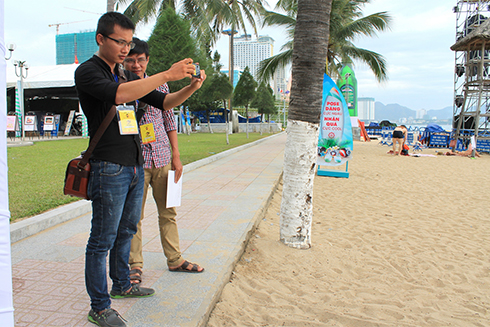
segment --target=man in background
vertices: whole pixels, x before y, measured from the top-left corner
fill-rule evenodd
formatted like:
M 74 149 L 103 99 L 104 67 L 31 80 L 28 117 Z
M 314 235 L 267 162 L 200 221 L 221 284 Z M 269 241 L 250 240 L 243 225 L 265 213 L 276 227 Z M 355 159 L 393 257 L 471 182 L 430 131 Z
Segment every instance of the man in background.
M 166 208 L 168 170 L 175 170 L 175 183 L 181 178 L 183 169 L 179 153 L 176 126 L 173 110 L 162 111 L 149 105 L 144 115 L 139 122 L 142 133 L 147 131 L 142 137 L 142 152 L 145 160 L 144 167 L 145 183 L 144 188 L 142 216 L 136 232 L 131 243 L 131 249 L 129 261 L 130 267 L 130 276 L 132 283 L 141 283 L 143 271 L 142 238 L 142 220 L 144 216 L 144 209 L 149 185 L 151 185 L 153 194 L 157 207 L 161 243 L 170 272 L 186 272 L 197 273 L 204 272 L 203 268 L 182 258 L 180 249 L 178 229 L 176 221 L 176 208 Z M 124 68 L 136 74 L 143 79 L 148 78 L 146 70 L 149 60 L 149 48 L 147 43 L 137 38 L 133 38 L 134 47 L 124 61 Z M 199 89 L 206 78 L 205 71 L 201 69 L 199 77 L 192 76 L 190 84 L 176 92 L 170 93 L 166 83 L 158 87 L 175 106 L 180 105 Z

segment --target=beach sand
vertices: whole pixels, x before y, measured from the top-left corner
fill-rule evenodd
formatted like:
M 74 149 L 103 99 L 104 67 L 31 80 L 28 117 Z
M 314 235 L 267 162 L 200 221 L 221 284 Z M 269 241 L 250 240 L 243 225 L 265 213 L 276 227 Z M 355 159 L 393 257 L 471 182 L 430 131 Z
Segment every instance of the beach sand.
M 314 213 L 312 231 L 312 248 L 307 250 L 292 249 L 279 242 L 279 218 L 282 184 L 274 195 L 266 214 L 251 239 L 220 299 L 211 315 L 208 326 L 359 326 L 490 326 L 490 155 L 484 154 L 479 158 L 437 156 L 433 157 L 404 157 L 385 154 L 391 148 L 377 145 L 378 141 L 354 143 L 353 157 L 349 165 L 350 178 L 316 177 L 314 184 Z M 435 154 L 436 149 L 423 149 L 422 154 Z

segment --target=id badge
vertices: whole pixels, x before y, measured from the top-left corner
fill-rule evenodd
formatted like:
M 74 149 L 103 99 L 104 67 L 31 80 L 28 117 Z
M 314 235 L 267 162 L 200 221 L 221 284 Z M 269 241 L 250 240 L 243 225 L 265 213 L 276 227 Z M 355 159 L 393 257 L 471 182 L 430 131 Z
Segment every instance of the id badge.
M 153 142 L 157 141 L 156 140 L 153 124 L 154 123 L 149 123 L 140 126 L 141 136 L 142 142 L 143 144 L 147 144 Z
M 120 132 L 121 135 L 133 135 L 138 134 L 138 125 L 135 114 L 134 107 L 129 105 L 120 105 L 116 107 Z

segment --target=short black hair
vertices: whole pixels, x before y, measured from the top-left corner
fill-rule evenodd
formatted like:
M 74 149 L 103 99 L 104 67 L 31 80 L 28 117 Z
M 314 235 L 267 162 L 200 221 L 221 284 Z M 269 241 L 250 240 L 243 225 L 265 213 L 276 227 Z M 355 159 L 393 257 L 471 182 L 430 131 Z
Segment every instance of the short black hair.
M 116 12 L 108 12 L 103 15 L 100 18 L 97 25 L 96 35 L 100 34 L 104 36 L 108 36 L 114 32 L 114 25 L 118 25 L 124 29 L 131 29 L 134 33 L 135 27 L 133 22 L 126 16 L 120 13 Z
M 128 56 L 130 55 L 137 54 L 135 55 L 145 54 L 148 59 L 149 55 L 149 47 L 147 42 L 143 41 L 136 37 L 133 37 L 133 40 L 132 40 L 135 45 L 135 47 L 129 51 Z

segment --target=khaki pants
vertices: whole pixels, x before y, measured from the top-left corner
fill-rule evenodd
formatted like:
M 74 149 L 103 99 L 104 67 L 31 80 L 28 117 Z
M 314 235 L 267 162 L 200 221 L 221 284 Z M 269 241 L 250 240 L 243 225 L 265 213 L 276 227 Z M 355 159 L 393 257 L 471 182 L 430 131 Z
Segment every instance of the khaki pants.
M 178 229 L 175 218 L 176 214 L 175 208 L 166 208 L 167 184 L 167 180 L 168 172 L 171 168 L 171 163 L 166 166 L 161 168 L 156 168 L 152 165 L 151 169 L 144 169 L 145 177 L 145 181 L 141 219 L 137 227 L 137 232 L 132 238 L 129 262 L 132 270 L 135 267 L 143 267 L 142 242 L 142 221 L 144 217 L 144 209 L 147 197 L 149 184 L 152 186 L 153 194 L 157 207 L 161 242 L 164 253 L 167 259 L 167 265 L 172 267 L 180 265 L 183 261 L 180 250 Z

